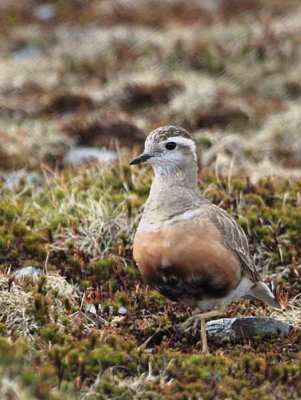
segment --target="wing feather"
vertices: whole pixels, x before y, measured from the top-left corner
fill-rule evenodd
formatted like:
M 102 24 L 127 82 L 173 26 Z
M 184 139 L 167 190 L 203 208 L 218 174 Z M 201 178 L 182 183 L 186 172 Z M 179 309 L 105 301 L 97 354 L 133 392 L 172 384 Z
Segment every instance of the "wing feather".
M 257 271 L 254 263 L 250 256 L 250 252 L 247 238 L 243 230 L 239 224 L 224 210 L 219 207 L 212 204 L 209 204 L 204 207 L 206 211 L 207 215 L 210 220 L 214 224 L 221 234 L 225 246 L 234 253 L 240 262 L 243 272 L 254 282 L 260 281 L 261 279 Z

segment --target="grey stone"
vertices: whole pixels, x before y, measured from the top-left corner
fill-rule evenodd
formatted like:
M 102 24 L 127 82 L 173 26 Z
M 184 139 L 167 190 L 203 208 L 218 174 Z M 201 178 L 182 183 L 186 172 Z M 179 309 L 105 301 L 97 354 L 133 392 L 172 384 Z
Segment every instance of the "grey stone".
M 217 337 L 224 340 L 233 340 L 250 339 L 256 336 L 262 338 L 272 336 L 287 336 L 289 332 L 290 327 L 288 323 L 267 317 L 248 316 L 250 317 L 222 318 L 224 319 L 213 320 L 206 323 L 207 334 Z
M 119 314 L 122 315 L 126 315 L 127 313 L 127 309 L 125 307 L 121 306 L 118 311 Z
M 30 266 L 28 267 L 24 267 L 14 272 L 15 277 L 18 278 L 22 278 L 26 276 L 32 276 L 36 277 L 44 274 L 44 272 L 42 269 L 38 269 Z
M 14 52 L 13 53 L 12 55 L 15 61 L 21 61 L 26 59 L 30 59 L 34 58 L 39 57 L 43 54 L 42 53 L 41 49 L 37 46 L 29 44 L 30 45 L 25 46 L 18 50 Z
M 33 187 L 35 187 L 43 185 L 44 181 L 44 179 L 38 174 L 37 173 L 28 171 L 24 169 L 19 169 L 21 170 L 14 171 L 7 173 L 2 173 L 0 174 L 0 178 L 4 183 L 5 187 L 11 190 L 15 190 L 22 184 Z
M 89 304 L 89 303 L 85 305 L 85 308 L 86 312 L 90 313 L 94 315 L 97 315 L 97 311 L 95 305 L 93 304 Z
M 43 5 L 37 6 L 34 11 L 34 13 L 35 17 L 41 20 L 46 21 L 55 17 L 56 15 L 56 10 L 53 4 L 45 4 Z
M 80 146 L 78 147 L 74 147 L 69 150 L 66 154 L 64 158 L 64 165 L 79 165 L 90 162 L 107 163 L 117 160 L 117 153 L 113 151 L 102 148 L 85 147 Z

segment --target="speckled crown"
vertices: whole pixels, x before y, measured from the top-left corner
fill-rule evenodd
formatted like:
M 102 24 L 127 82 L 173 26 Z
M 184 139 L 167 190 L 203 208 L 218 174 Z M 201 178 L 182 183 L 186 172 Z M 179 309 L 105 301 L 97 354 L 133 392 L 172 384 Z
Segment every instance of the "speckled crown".
M 191 135 L 184 129 L 180 127 L 174 126 L 163 126 L 165 127 L 160 127 L 151 132 L 148 136 L 146 140 L 149 142 L 159 142 L 164 141 L 171 137 L 183 137 L 188 139 L 192 139 Z

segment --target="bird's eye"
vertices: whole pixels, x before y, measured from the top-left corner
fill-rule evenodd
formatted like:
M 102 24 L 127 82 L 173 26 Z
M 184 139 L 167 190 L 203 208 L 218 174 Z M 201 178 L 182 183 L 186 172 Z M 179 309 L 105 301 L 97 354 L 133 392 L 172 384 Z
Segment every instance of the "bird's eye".
M 170 150 L 174 150 L 176 148 L 177 144 L 174 142 L 168 142 L 167 144 L 166 142 L 166 146 L 165 144 L 166 149 Z

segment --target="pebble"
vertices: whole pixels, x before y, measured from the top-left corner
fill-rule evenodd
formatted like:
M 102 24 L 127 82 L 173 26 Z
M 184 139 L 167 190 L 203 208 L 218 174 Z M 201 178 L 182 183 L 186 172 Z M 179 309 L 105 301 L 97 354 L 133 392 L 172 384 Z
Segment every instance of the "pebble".
M 97 315 L 97 311 L 95 305 L 93 304 L 89 304 L 89 303 L 85 305 L 85 308 L 86 312 L 90 313 L 94 315 Z
M 4 183 L 4 184 L 8 189 L 13 190 L 17 189 L 21 184 L 27 185 L 33 187 L 41 186 L 44 182 L 43 178 L 38 174 L 34 172 L 27 171 L 26 169 L 21 169 L 19 170 L 7 173 L 1 173 L 0 178 Z
M 28 44 L 30 45 L 25 46 L 18 50 L 12 53 L 12 56 L 15 61 L 21 61 L 38 57 L 42 55 L 42 51 L 41 50 L 38 46 L 32 45 Z
M 14 272 L 14 276 L 17 278 L 22 278 L 26 276 L 33 276 L 35 277 L 40 276 L 44 274 L 44 272 L 42 269 L 38 269 L 30 266 L 28 267 L 24 267 Z
M 127 313 L 127 309 L 126 308 L 122 306 L 122 308 L 121 306 L 118 310 L 118 313 L 121 315 L 126 315 Z
M 39 19 L 43 21 L 46 21 L 51 19 L 55 17 L 56 13 L 56 12 L 55 8 L 53 4 L 43 4 L 45 5 L 40 5 L 35 8 L 34 12 L 34 16 Z

